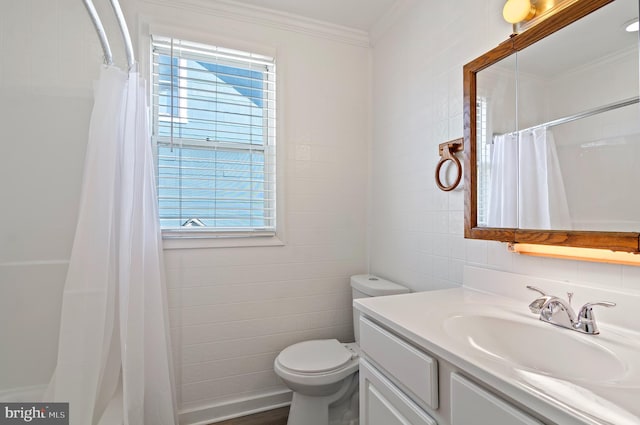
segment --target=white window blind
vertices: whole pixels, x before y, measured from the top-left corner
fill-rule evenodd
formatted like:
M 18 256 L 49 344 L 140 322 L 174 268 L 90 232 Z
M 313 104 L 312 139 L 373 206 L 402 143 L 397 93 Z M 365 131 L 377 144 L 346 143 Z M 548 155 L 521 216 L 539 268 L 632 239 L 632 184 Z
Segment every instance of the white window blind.
M 487 137 L 489 127 L 488 124 L 488 99 L 484 97 L 478 97 L 476 104 L 476 114 L 477 142 L 476 146 L 477 158 L 477 217 L 478 225 L 483 226 L 487 226 L 488 220 L 488 203 L 490 194 L 491 180 L 491 142 Z
M 159 213 L 162 229 L 172 229 L 210 231 L 217 233 L 274 233 L 276 221 L 275 145 L 276 141 L 275 68 L 274 58 L 261 55 L 164 37 L 152 36 L 152 75 L 153 135 L 157 161 Z

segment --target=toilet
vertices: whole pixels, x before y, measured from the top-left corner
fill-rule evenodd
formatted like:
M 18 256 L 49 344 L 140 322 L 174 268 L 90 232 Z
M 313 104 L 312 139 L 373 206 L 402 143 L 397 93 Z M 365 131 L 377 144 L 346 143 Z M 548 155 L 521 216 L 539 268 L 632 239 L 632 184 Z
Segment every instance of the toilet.
M 313 340 L 296 343 L 282 350 L 275 360 L 274 365 L 275 372 L 293 392 L 293 396 L 287 425 L 358 425 L 358 409 L 359 331 L 358 326 L 359 312 L 354 309 L 353 314 L 355 343 L 342 343 L 335 339 Z M 395 283 L 368 274 L 351 276 L 352 299 L 407 293 L 409 289 Z

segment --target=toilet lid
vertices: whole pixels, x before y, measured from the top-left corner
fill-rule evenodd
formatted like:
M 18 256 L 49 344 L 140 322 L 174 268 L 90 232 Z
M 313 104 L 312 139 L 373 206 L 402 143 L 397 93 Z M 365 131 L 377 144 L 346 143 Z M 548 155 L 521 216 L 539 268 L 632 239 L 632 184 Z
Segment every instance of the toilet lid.
M 306 341 L 292 345 L 286 348 L 279 354 L 278 359 L 279 363 L 288 369 L 299 372 L 308 373 L 326 372 L 340 368 L 350 361 L 353 353 L 346 348 L 336 339 L 330 339 L 328 340 L 316 340 Z

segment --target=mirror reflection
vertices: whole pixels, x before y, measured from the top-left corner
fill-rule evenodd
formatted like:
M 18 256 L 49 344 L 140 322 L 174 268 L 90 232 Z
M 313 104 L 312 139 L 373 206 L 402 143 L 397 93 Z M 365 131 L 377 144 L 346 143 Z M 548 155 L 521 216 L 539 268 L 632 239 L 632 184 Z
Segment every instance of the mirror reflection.
M 638 33 L 625 31 L 627 24 L 638 16 L 638 2 L 634 0 L 617 0 L 567 27 L 477 73 L 476 123 L 477 137 L 478 225 L 488 227 L 563 230 L 640 231 L 640 198 L 637 194 L 637 187 L 640 182 L 640 132 Z

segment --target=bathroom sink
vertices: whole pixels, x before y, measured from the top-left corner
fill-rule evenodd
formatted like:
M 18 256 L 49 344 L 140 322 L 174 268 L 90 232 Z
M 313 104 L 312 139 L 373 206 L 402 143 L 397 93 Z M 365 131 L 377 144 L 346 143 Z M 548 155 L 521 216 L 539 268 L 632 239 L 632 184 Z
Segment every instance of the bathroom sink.
M 486 315 L 459 315 L 446 318 L 443 324 L 445 332 L 458 341 L 468 345 L 470 352 L 509 363 L 515 369 L 523 369 L 572 381 L 607 381 L 617 379 L 624 375 L 627 370 L 625 363 L 612 351 L 598 341 L 598 337 L 586 335 L 540 322 L 531 317 L 531 322 L 519 319 Z

